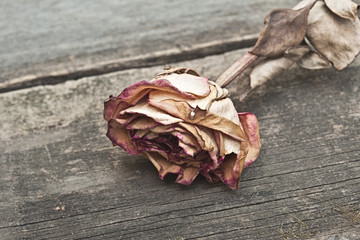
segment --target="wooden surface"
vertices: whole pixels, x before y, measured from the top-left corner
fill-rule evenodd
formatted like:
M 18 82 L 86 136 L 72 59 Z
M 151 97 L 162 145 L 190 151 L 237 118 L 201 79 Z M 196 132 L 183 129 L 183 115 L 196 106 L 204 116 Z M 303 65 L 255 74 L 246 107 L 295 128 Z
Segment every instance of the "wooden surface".
M 229 0 L 218 1 L 214 0 L 200 1 L 185 0 L 181 1 L 175 1 L 155 0 L 150 2 L 146 0 L 120 1 L 111 0 L 97 1 L 66 0 L 62 1 L 48 0 L 16 0 L 14 1 L 0 1 L 0 92 L 10 89 L 17 89 L 35 84 L 57 83 L 66 80 L 135 67 L 164 64 L 169 61 L 168 55 L 175 55 L 173 59 L 186 60 L 231 50 L 251 44 L 242 37 L 249 35 L 254 39 L 263 26 L 263 20 L 267 12 L 275 7 L 292 7 L 297 0 L 243 0 L 239 1 Z M 207 46 L 210 42 L 212 47 Z
M 237 110 L 254 112 L 258 116 L 263 147 L 258 160 L 243 172 L 240 189 L 234 192 L 222 184 L 209 184 L 201 176 L 190 186 L 186 187 L 176 184 L 171 176 L 162 181 L 151 163 L 142 157 L 130 155 L 118 147 L 114 148 L 106 137 L 106 122 L 102 119 L 103 101 L 110 94 L 116 95 L 127 85 L 145 79 L 149 79 L 162 70 L 162 66 L 135 68 L 66 82 L 55 85 L 37 86 L 15 91 L 0 93 L 0 239 L 220 239 L 308 239 L 355 240 L 360 238 L 360 127 L 360 60 L 342 72 L 332 70 L 310 71 L 293 68 L 255 91 L 241 103 L 236 99 L 235 84 L 228 86 Z M 192 67 L 213 80 L 247 49 L 245 49 L 183 62 L 173 59 L 170 65 Z M 35 59 L 28 59 L 28 66 L 44 72 L 52 68 L 38 68 Z M 132 33 L 135 39 L 142 39 L 141 31 Z M 231 10 L 235 12 L 243 12 L 234 8 L 243 1 L 237 1 Z M 6 59 L 8 65 L 17 68 L 12 59 Z M 28 44 L 42 48 L 33 39 Z M 52 61 L 45 55 L 42 61 L 46 64 Z M 78 54 L 87 53 L 79 47 Z M 57 50 L 61 49 L 61 45 L 54 45 Z M 139 46 L 140 51 L 150 50 Z M 83 64 L 78 58 L 75 64 Z M 79 21 L 87 20 L 83 15 Z

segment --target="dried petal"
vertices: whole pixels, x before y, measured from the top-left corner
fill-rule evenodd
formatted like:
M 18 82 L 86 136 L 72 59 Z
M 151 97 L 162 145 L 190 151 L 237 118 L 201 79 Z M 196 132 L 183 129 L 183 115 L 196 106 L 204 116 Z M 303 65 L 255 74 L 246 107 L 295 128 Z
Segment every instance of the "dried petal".
M 155 152 L 143 152 L 143 153 L 153 164 L 157 169 L 159 173 L 160 178 L 162 179 L 169 173 L 179 174 L 182 173 L 182 168 L 179 166 L 175 164 L 169 162 L 162 156 L 159 153 Z
M 151 83 L 155 83 L 160 80 L 165 80 L 169 82 L 169 84 L 180 91 L 185 93 L 189 93 L 196 96 L 201 96 L 203 97 L 209 94 L 210 91 L 209 86 L 208 79 L 206 78 L 195 76 L 191 74 L 185 74 L 172 74 L 160 77 L 162 78 L 160 79 L 155 79 L 149 82 Z
M 108 130 L 106 136 L 112 141 L 114 145 L 118 145 L 125 149 L 125 150 L 131 154 L 137 154 L 138 152 L 135 145 L 133 143 L 131 139 L 131 137 L 128 130 L 126 130 L 124 126 L 120 124 L 115 120 L 111 118 L 108 122 Z
M 313 1 L 305 7 L 301 9 L 297 10 L 287 9 L 276 9 L 269 13 L 269 15 L 265 18 L 265 22 L 266 26 L 261 33 L 259 38 L 256 44 L 250 53 L 260 56 L 269 57 L 274 58 L 282 56 L 286 49 L 299 45 L 303 40 L 305 36 L 307 24 L 307 17 L 311 8 L 315 2 Z
M 214 171 L 215 174 L 227 185 L 233 190 L 238 188 L 240 183 L 240 177 L 243 167 L 245 158 L 243 152 L 242 152 L 238 154 L 231 154 L 226 156 L 219 169 Z
M 184 169 L 182 174 L 179 174 L 178 178 L 176 179 L 176 183 L 179 183 L 185 185 L 190 185 L 199 173 L 199 168 L 189 167 Z
M 182 121 L 181 119 L 174 117 L 171 116 L 153 106 L 148 104 L 144 101 L 132 107 L 128 108 L 124 110 L 119 114 L 124 114 L 128 113 L 135 114 L 141 114 L 151 118 L 155 120 L 156 122 L 167 125 L 177 123 Z
M 242 149 L 245 151 L 246 155 L 244 164 L 244 168 L 248 166 L 255 161 L 259 154 L 261 146 L 259 130 L 258 123 L 257 119 L 254 114 L 250 113 L 240 113 L 239 116 L 240 121 L 243 129 L 247 138 L 247 142 L 246 140 L 242 145 Z
M 161 101 L 160 103 L 150 103 L 154 106 L 164 111 L 166 111 L 171 115 L 184 120 L 184 121 L 213 129 L 224 133 L 240 141 L 243 141 L 244 134 L 240 127 L 232 121 L 221 116 L 202 110 L 198 108 L 193 109 L 187 102 L 178 102 L 171 99 Z
M 210 92 L 207 96 L 202 98 L 190 99 L 186 98 L 181 95 L 173 93 L 168 92 L 164 92 L 160 90 L 157 90 L 150 92 L 148 101 L 151 105 L 155 106 L 159 104 L 164 100 L 171 99 L 176 101 L 180 101 L 187 102 L 190 106 L 194 108 L 198 107 L 203 110 L 207 110 L 211 103 L 216 99 L 218 94 L 217 90 L 215 86 L 210 86 L 211 91 Z
M 309 40 L 316 50 L 330 61 L 338 71 L 345 68 L 353 61 L 360 51 L 360 22 L 358 18 L 353 22 L 335 15 L 332 11 L 329 10 L 323 2 L 318 1 L 311 10 L 308 17 L 308 27 L 306 35 Z
M 339 16 L 343 18 L 348 19 L 355 22 L 357 19 L 357 13 L 358 5 L 352 1 L 350 0 L 324 0 L 325 3 L 328 8 L 334 13 Z

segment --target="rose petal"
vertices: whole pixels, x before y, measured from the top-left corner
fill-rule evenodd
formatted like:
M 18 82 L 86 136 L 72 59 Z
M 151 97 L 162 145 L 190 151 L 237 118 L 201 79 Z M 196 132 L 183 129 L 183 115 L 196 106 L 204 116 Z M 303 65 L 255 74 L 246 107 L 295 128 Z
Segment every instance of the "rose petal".
M 219 168 L 213 172 L 227 185 L 233 190 L 238 189 L 240 182 L 240 177 L 243 167 L 244 161 L 244 157 L 245 159 L 243 152 L 238 153 L 240 154 L 233 154 L 227 155 Z
M 119 124 L 116 120 L 112 119 L 111 118 L 108 122 L 108 130 L 106 136 L 112 141 L 114 145 L 118 145 L 127 151 L 128 153 L 133 154 L 138 154 L 136 147 L 132 142 L 131 137 L 129 132 L 123 125 Z
M 120 111 L 130 106 L 128 103 L 121 101 L 123 100 L 118 99 L 115 97 L 110 96 L 104 103 L 104 111 L 103 115 L 105 120 L 108 121 L 112 118 L 117 111 Z
M 179 166 L 175 164 L 169 162 L 162 156 L 156 152 L 143 152 L 142 154 L 150 160 L 156 168 L 158 170 L 160 178 L 162 179 L 169 173 L 179 174 L 182 173 L 182 168 Z
M 255 115 L 251 113 L 239 113 L 239 117 L 241 124 L 242 127 L 246 135 L 247 139 L 248 140 L 241 144 L 244 146 L 244 151 L 246 152 L 246 156 L 244 166 L 245 168 L 255 161 L 259 154 L 261 146 L 260 141 L 259 128 L 257 119 Z
M 358 5 L 352 1 L 350 0 L 324 0 L 325 3 L 328 8 L 334 13 L 339 16 L 343 18 L 348 19 L 355 22 L 358 17 L 357 18 L 357 13 Z
M 219 164 L 218 165 L 219 154 L 219 150 L 215 136 L 212 130 L 199 126 L 195 126 L 196 131 L 197 131 L 203 140 L 205 144 L 204 150 L 208 151 L 208 152 L 210 156 L 213 161 L 209 163 L 208 167 L 212 169 L 213 169 L 217 168 Z
M 194 136 L 190 133 L 181 132 L 185 130 L 183 130 L 180 132 L 179 130 L 175 130 L 170 133 L 175 136 L 179 139 L 179 140 L 185 144 L 190 146 L 194 148 L 198 151 L 202 150 L 198 142 Z
M 182 174 L 179 174 L 177 180 L 176 178 L 176 183 L 179 183 L 185 185 L 190 185 L 199 173 L 199 168 L 189 167 L 184 169 Z
M 187 144 L 181 141 L 179 141 L 179 147 L 181 147 L 183 149 L 184 153 L 192 157 L 194 157 L 194 155 L 198 153 L 198 150 L 194 147 Z
M 148 129 L 153 128 L 159 125 L 159 123 L 155 121 L 151 118 L 145 116 L 141 116 L 128 123 L 126 127 L 128 129 Z
M 166 92 L 160 91 L 162 90 L 152 91 L 149 95 L 149 101 L 148 99 L 149 104 L 155 106 L 159 104 L 164 100 L 173 99 L 171 100 L 187 102 L 190 106 L 194 108 L 198 107 L 203 110 L 207 110 L 210 105 L 216 98 L 218 94 L 215 86 L 210 86 L 211 91 L 209 93 L 206 97 L 193 99 L 189 99 L 181 95 L 174 93 Z
M 202 110 L 198 108 L 194 109 L 186 102 L 178 102 L 171 99 L 161 101 L 160 103 L 151 103 L 155 106 L 160 109 L 166 111 L 171 115 L 180 118 L 189 123 L 198 125 L 217 130 L 226 134 L 240 141 L 244 139 L 245 135 L 239 126 L 232 121 L 219 115 L 206 111 Z M 234 105 L 226 105 L 230 108 Z
M 233 103 L 229 98 L 225 98 L 220 100 L 214 101 L 209 109 L 209 112 L 220 116 L 229 120 L 238 125 L 240 124 L 239 119 L 237 115 L 237 112 Z
M 179 91 L 184 95 L 183 93 L 191 94 L 197 96 L 203 96 L 203 97 L 208 95 L 210 91 L 208 80 L 207 78 L 191 75 L 193 74 L 178 74 L 175 73 L 164 76 L 161 76 L 161 79 L 155 79 L 150 82 L 155 84 L 159 81 L 162 80 L 168 81 L 168 83 Z
M 159 109 L 148 104 L 144 101 L 135 105 L 120 112 L 120 114 L 130 113 L 135 114 L 135 113 L 144 115 L 153 119 L 157 122 L 166 125 L 177 123 L 182 121 L 181 119 L 173 117 L 165 112 L 160 110 Z

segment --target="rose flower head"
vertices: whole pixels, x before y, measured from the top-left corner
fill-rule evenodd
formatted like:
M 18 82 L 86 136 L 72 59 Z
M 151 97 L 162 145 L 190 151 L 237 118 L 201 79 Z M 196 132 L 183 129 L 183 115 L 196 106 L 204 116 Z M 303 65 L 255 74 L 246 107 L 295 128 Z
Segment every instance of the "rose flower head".
M 206 177 L 209 182 L 217 182 L 221 180 L 232 189 L 237 189 L 239 186 L 242 169 L 256 160 L 260 150 L 260 141 L 258 123 L 256 117 L 250 113 L 237 113 L 232 101 L 228 98 L 229 94 L 227 90 L 201 76 L 192 69 L 177 68 L 168 70 L 158 75 L 149 82 L 141 81 L 126 88 L 116 97 L 111 96 L 105 102 L 104 117 L 108 124 L 107 136 L 113 144 L 121 147 L 131 154 L 141 154 L 151 161 L 158 171 L 161 180 L 169 173 L 178 175 L 176 182 L 189 186 L 199 173 Z

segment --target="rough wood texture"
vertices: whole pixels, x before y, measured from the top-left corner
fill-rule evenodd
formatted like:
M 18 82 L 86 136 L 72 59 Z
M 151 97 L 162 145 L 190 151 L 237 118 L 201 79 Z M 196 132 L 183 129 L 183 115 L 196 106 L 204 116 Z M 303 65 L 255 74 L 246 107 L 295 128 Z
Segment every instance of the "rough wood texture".
M 181 1 L 167 1 L 155 0 L 150 2 L 146 0 L 122 1 L 109 0 L 84 2 L 79 0 L 66 0 L 62 1 L 48 0 L 16 0 L 14 1 L 0 1 L 0 89 L 11 89 L 38 84 L 59 82 L 63 79 L 72 79 L 126 68 L 162 64 L 168 60 L 160 61 L 163 55 L 182 53 L 184 60 L 241 48 L 244 43 L 241 37 L 246 35 L 257 34 L 263 28 L 263 20 L 268 11 L 275 7 L 290 7 L 296 4 L 297 0 L 244 0 L 238 1 L 228 0 L 218 1 L 214 0 L 202 1 L 185 0 Z M 203 48 L 207 43 L 212 43 L 216 48 Z M 196 46 L 201 49 L 194 52 Z
M 118 94 L 125 86 L 140 80 L 149 79 L 162 69 L 156 67 L 128 70 L 52 86 L 41 86 L 0 95 L 0 127 L 1 131 L 0 148 L 0 235 L 2 239 L 147 239 L 291 239 L 301 235 L 303 239 L 359 239 L 360 177 L 360 92 L 359 65 L 355 64 L 344 72 L 326 71 L 308 71 L 295 68 L 255 91 L 242 104 L 237 100 L 233 84 L 229 88 L 239 111 L 252 111 L 258 116 L 263 147 L 259 159 L 243 173 L 239 191 L 232 191 L 222 184 L 211 185 L 200 177 L 189 187 L 174 184 L 172 176 L 161 182 L 151 163 L 139 156 L 131 156 L 119 148 L 114 148 L 105 136 L 106 124 L 102 118 L 103 100 L 110 94 Z M 230 65 L 242 52 L 238 51 L 177 64 L 175 66 L 192 66 L 204 75 L 213 79 Z

